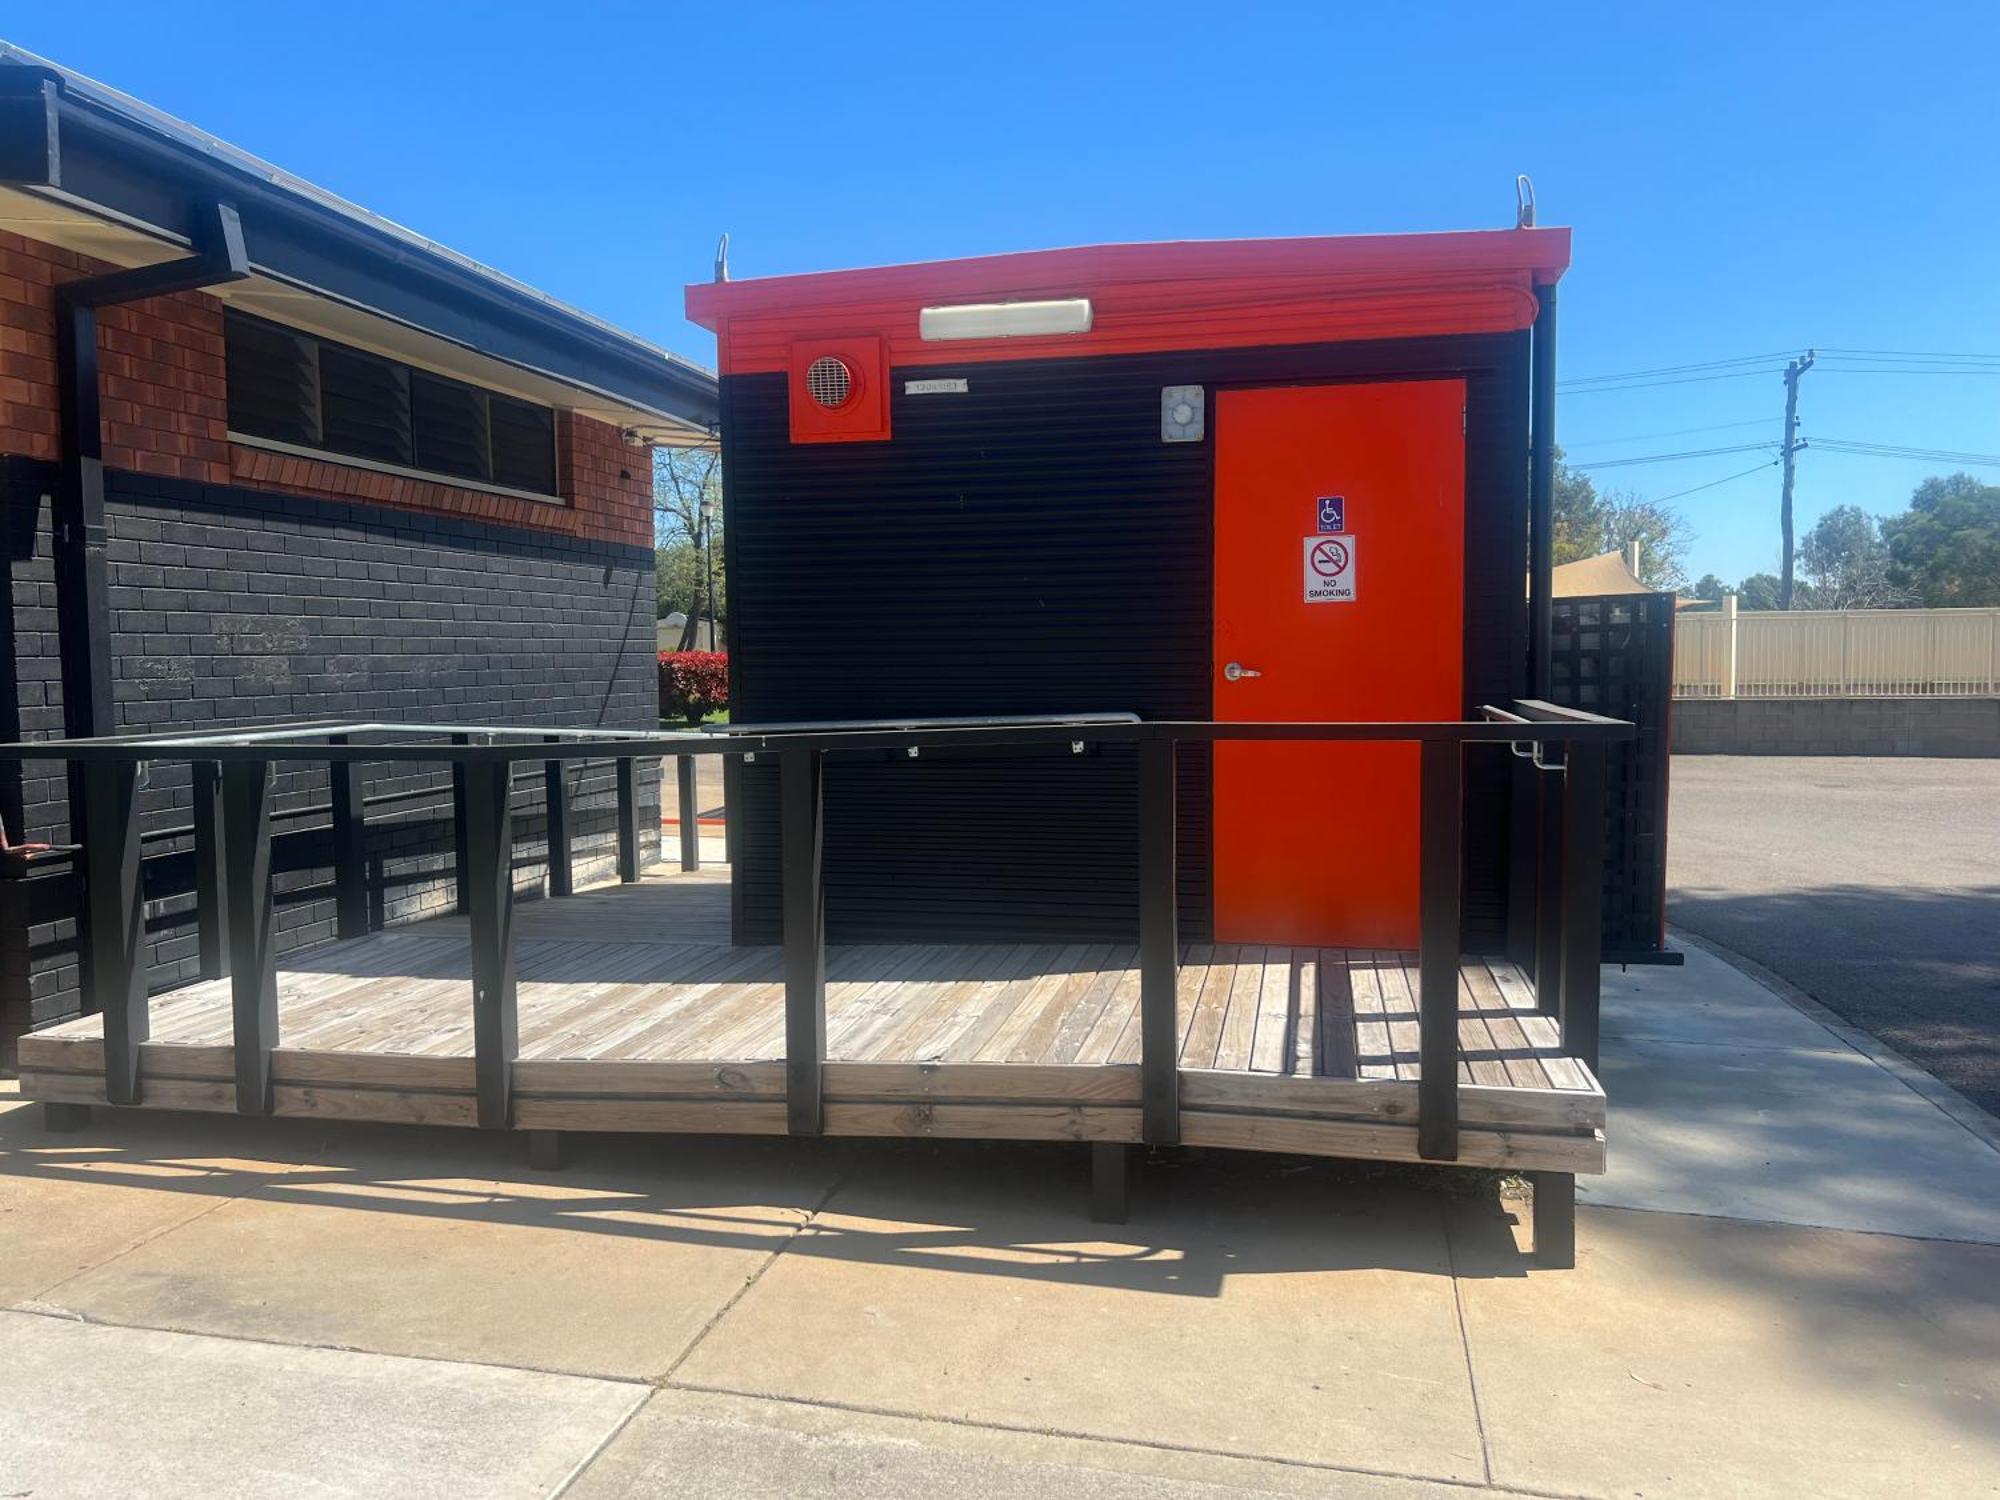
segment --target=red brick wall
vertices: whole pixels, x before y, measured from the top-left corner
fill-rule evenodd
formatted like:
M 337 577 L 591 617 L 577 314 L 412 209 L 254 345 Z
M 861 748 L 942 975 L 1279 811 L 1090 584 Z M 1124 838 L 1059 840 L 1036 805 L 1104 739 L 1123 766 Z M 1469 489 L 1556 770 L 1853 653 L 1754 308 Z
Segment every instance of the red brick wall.
M 228 443 L 223 304 L 199 292 L 100 310 L 100 382 L 105 463 L 110 467 L 277 492 L 452 513 L 502 524 L 631 545 L 651 545 L 651 449 L 626 445 L 614 426 L 569 413 L 557 413 L 557 479 L 563 502 L 541 502 Z M 51 460 L 58 456 L 54 286 L 67 279 L 112 268 L 73 252 L 0 231 L 0 452 Z

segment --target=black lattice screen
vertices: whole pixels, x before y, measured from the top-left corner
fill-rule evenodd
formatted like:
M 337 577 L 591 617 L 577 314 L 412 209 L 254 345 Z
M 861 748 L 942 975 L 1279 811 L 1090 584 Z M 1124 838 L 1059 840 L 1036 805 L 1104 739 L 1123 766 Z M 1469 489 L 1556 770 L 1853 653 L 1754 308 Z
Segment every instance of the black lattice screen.
M 1639 727 L 1635 742 L 1613 747 L 1607 765 L 1607 818 L 1603 912 L 1603 949 L 1606 962 L 1657 955 L 1663 947 L 1670 702 L 1675 600 L 1670 593 L 1560 598 L 1553 600 L 1551 694 L 1557 705 L 1628 719 Z

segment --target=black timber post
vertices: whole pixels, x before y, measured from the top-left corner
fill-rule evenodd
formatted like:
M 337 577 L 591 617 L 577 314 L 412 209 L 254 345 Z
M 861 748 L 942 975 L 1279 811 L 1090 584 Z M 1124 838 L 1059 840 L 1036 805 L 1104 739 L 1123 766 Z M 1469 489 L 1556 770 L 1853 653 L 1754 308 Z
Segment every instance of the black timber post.
M 562 759 L 552 759 L 544 762 L 547 858 L 549 892 L 552 897 L 566 897 L 574 893 L 571 848 L 571 807 L 567 769 Z M 549 743 L 559 743 L 559 736 L 547 736 Z
M 85 762 L 81 779 L 87 837 L 85 857 L 89 974 L 94 1004 L 102 1013 L 106 1099 L 115 1106 L 140 1103 L 139 1048 L 150 1034 L 137 787 L 139 767 L 135 760 L 106 760 Z
M 1150 1145 L 1177 1145 L 1181 1134 L 1178 1061 L 1177 978 L 1179 952 L 1177 929 L 1175 772 L 1177 746 L 1171 738 L 1143 738 L 1138 747 L 1140 1025 L 1143 1139 Z
M 1559 1014 L 1564 1053 L 1582 1060 L 1594 1073 L 1599 1065 L 1599 1016 L 1602 939 L 1602 899 L 1606 749 L 1600 741 L 1572 741 L 1567 748 L 1561 803 L 1563 838 L 1561 882 L 1561 998 Z
M 1426 1160 L 1454 1160 L 1458 1154 L 1458 1057 L 1461 844 L 1462 838 L 1462 747 L 1453 740 L 1426 740 L 1421 746 L 1418 1152 Z
M 1505 946 L 1506 956 L 1524 972 L 1533 974 L 1537 930 L 1536 925 L 1540 838 L 1540 804 L 1543 777 L 1528 756 L 1516 755 L 1509 759 L 1508 848 L 1508 886 Z
M 217 762 L 193 762 L 190 768 L 192 785 L 198 958 L 201 977 L 205 980 L 219 979 L 229 974 L 230 950 L 222 795 L 222 768 Z
M 360 762 L 337 760 L 329 763 L 332 853 L 336 896 L 336 934 L 343 939 L 365 936 L 370 928 L 366 871 L 363 858 L 363 841 L 365 818 Z M 347 735 L 332 735 L 329 743 L 348 744 Z
M 473 988 L 475 1069 L 478 1125 L 486 1129 L 506 1129 L 511 1123 L 512 1067 L 518 1053 L 517 974 L 513 936 L 511 787 L 513 770 L 507 761 L 494 757 L 462 765 L 466 790 L 468 859 L 463 887 L 469 895 L 470 950 Z
M 278 1041 L 280 1023 L 275 972 L 276 940 L 271 873 L 272 767 L 268 761 L 231 761 L 222 770 L 224 851 L 230 873 L 227 885 L 231 949 L 230 970 L 237 1108 L 241 1114 L 266 1115 L 272 1110 L 271 1054 Z
M 1535 286 L 1538 308 L 1531 337 L 1530 446 L 1529 697 L 1547 701 L 1552 690 L 1552 630 L 1556 365 L 1557 292 L 1554 283 Z
M 789 748 L 780 752 L 782 897 L 788 1130 L 793 1135 L 818 1136 L 823 1129 L 823 1067 L 826 1047 L 823 861 L 823 790 L 820 752 L 807 748 Z
M 615 762 L 617 813 L 617 863 L 619 880 L 624 883 L 634 883 L 640 879 L 640 857 L 635 764 L 634 757 L 618 757 Z
M 1558 1015 L 1562 1007 L 1563 975 L 1562 950 L 1563 899 L 1562 878 L 1564 855 L 1562 796 L 1549 779 L 1555 768 L 1536 771 L 1540 784 L 1536 796 L 1535 928 L 1533 954 L 1533 974 L 1538 1008 L 1547 1015 Z M 1565 763 L 1573 747 L 1565 748 Z
M 468 808 L 465 764 L 455 759 L 451 763 L 453 820 L 455 909 L 462 914 L 470 911 L 468 835 Z M 455 746 L 469 745 L 472 737 L 467 733 L 452 733 L 450 743 Z
M 680 864 L 683 871 L 695 871 L 700 868 L 699 835 L 697 820 L 696 760 L 694 756 L 683 755 L 675 757 L 676 773 Z

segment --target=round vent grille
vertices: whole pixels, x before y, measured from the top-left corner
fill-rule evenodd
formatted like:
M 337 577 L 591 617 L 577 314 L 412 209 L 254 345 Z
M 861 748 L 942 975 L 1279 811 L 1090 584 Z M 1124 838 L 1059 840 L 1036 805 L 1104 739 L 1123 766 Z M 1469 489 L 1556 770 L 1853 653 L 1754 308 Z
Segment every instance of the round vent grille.
M 823 356 L 814 360 L 807 369 L 805 380 L 808 394 L 817 405 L 829 409 L 836 409 L 846 404 L 852 395 L 853 387 L 852 371 L 846 362 L 834 356 Z

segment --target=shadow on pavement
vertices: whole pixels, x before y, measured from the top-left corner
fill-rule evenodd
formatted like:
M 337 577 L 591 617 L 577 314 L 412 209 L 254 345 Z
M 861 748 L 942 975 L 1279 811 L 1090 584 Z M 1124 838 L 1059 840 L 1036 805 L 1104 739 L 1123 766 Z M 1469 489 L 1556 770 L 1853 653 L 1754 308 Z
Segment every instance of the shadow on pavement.
M 503 1225 L 703 1246 L 771 1250 L 771 1209 L 810 1227 L 787 1243 L 785 1253 L 1184 1296 L 1216 1297 L 1228 1276 L 1376 1269 L 1449 1276 L 1455 1253 L 1478 1247 L 1483 1276 L 1524 1276 L 1533 1264 L 1512 1233 L 1517 1210 L 1502 1203 L 1497 1173 L 1219 1153 L 1163 1152 L 1135 1164 L 1131 1222 L 1104 1226 L 1088 1219 L 1087 1155 L 1080 1144 L 573 1135 L 568 1169 L 543 1175 L 524 1167 L 525 1136 L 285 1119 L 251 1121 L 154 1111 L 127 1115 L 98 1109 L 84 1132 L 49 1134 L 35 1105 L 0 1110 L 0 1175 L 418 1216 L 470 1226 Z
M 1930 889 L 1834 884 L 1776 892 L 1738 892 L 1680 885 L 1669 896 L 1669 921 L 1751 957 L 1801 988 L 1844 1019 L 1878 1037 L 1994 1114 L 2000 1114 L 2000 886 Z

